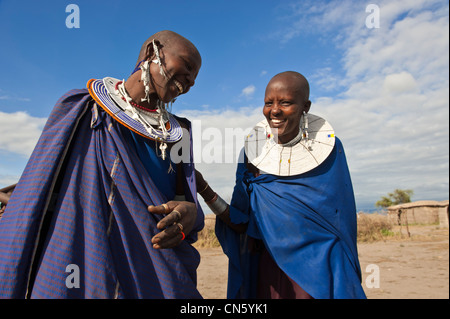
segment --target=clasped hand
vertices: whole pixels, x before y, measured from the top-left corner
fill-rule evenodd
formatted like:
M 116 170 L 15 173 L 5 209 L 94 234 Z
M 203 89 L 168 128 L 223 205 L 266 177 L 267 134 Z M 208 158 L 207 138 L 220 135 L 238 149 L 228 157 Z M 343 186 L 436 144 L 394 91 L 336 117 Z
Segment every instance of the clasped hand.
M 180 244 L 184 239 L 184 237 L 190 233 L 194 227 L 197 216 L 197 208 L 195 204 L 187 201 L 170 201 L 166 203 L 158 206 L 149 206 L 148 211 L 153 214 L 166 214 L 166 216 L 158 222 L 157 227 L 158 229 L 163 230 L 152 238 L 152 244 L 155 249 L 161 249 L 172 248 Z

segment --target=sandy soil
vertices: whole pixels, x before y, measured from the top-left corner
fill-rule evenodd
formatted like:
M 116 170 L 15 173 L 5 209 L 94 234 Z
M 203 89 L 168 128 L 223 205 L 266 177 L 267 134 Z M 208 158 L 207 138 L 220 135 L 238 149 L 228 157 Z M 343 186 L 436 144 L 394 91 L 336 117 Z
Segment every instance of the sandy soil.
M 408 238 L 405 227 L 401 230 L 404 238 L 382 242 L 362 243 L 358 245 L 359 255 L 363 278 L 362 283 L 368 299 L 449 299 L 449 230 L 440 228 L 436 226 L 416 226 L 408 228 L 412 237 Z M 226 299 L 227 272 L 228 260 L 220 248 L 199 249 L 202 259 L 198 272 L 198 288 L 205 299 Z

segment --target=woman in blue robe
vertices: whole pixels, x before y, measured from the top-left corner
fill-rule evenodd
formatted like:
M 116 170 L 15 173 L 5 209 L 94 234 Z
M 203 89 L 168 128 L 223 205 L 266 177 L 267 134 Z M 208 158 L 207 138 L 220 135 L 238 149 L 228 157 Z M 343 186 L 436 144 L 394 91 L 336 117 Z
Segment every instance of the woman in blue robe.
M 183 138 L 191 139 L 189 121 L 174 116 L 167 111 L 165 105 L 178 96 L 187 92 L 193 86 L 201 65 L 201 55 L 190 41 L 171 31 L 162 31 L 149 38 L 142 47 L 135 72 L 125 81 L 109 78 L 88 81 L 88 89 L 71 90 L 57 102 L 44 128 L 43 132 L 11 197 L 0 222 L 0 298 L 202 298 L 196 287 L 196 270 L 200 261 L 200 255 L 192 245 L 203 225 L 203 213 L 197 202 L 194 164 L 192 156 L 192 142 L 186 151 L 191 155 L 187 161 L 172 163 L 173 157 L 168 154 L 171 145 Z M 181 194 L 184 200 L 175 202 L 176 211 L 163 218 L 155 207 L 174 199 Z
M 290 71 L 279 74 L 272 78 L 266 89 L 263 112 L 265 117 L 247 137 L 244 152 L 237 167 L 235 187 L 230 205 L 226 204 L 209 186 L 201 174 L 197 172 L 197 189 L 216 216 L 216 233 L 225 254 L 229 257 L 228 298 L 314 298 L 318 299 L 345 298 L 366 298 L 361 285 L 361 274 L 356 245 L 356 211 L 353 189 L 343 147 L 330 125 L 324 119 L 308 113 L 310 108 L 308 82 L 300 73 Z

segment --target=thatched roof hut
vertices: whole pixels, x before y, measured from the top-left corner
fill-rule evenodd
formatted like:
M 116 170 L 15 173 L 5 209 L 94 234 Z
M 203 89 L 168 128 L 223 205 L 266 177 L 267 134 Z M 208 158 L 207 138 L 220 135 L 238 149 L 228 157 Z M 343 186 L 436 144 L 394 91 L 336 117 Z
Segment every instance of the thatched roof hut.
M 401 204 L 388 207 L 388 215 L 391 220 L 400 225 L 405 224 L 437 224 L 441 227 L 449 228 L 449 200 L 444 201 L 419 201 Z

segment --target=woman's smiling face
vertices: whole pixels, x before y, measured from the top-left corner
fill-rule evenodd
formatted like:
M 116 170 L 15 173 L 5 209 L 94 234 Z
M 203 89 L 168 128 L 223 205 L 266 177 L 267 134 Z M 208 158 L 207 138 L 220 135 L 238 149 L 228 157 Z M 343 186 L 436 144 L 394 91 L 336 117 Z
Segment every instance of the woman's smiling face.
M 289 74 L 283 73 L 273 78 L 267 86 L 265 94 L 263 113 L 272 129 L 272 133 L 278 137 L 278 144 L 284 144 L 295 138 L 299 132 L 300 128 L 300 120 L 303 112 L 308 113 L 311 103 L 308 99 L 303 88 L 303 83 L 297 78 Z
M 197 50 L 189 44 L 183 43 L 183 39 L 176 39 L 168 46 L 163 46 L 159 51 L 163 67 L 166 77 L 160 74 L 159 64 L 151 63 L 150 70 L 152 75 L 155 92 L 162 101 L 166 103 L 171 101 L 179 95 L 187 93 L 194 84 L 201 66 L 201 58 Z

